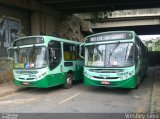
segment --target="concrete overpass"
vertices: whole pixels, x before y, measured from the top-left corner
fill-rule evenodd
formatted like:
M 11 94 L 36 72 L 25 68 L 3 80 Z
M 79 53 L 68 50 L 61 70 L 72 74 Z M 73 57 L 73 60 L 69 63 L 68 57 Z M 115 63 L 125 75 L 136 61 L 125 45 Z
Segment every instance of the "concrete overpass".
M 102 23 L 97 23 L 99 22 L 93 23 L 91 23 L 91 27 L 94 33 L 95 32 L 111 31 L 113 30 L 133 30 L 137 33 L 141 35 L 158 34 L 160 34 L 160 18 L 158 17 L 138 17 L 140 18 L 136 18 L 120 19 L 111 19 Z
M 41 3 L 44 4 L 49 5 L 57 9 L 58 10 L 63 12 L 72 14 L 73 13 L 80 13 L 98 11 L 109 11 L 122 10 L 129 9 L 146 8 L 152 8 L 159 7 L 160 5 L 160 1 L 158 0 L 144 0 L 146 1 L 138 0 L 37 0 Z
M 139 34 L 160 34 L 160 8 L 152 8 L 148 9 L 143 9 L 125 10 L 121 10 L 112 12 L 112 15 L 106 17 L 106 14 L 104 13 L 100 14 L 102 15 L 96 18 L 91 15 L 93 14 L 79 14 L 80 17 L 85 20 L 88 25 L 88 27 L 94 31 L 92 32 L 100 32 L 114 30 L 133 30 L 137 32 Z

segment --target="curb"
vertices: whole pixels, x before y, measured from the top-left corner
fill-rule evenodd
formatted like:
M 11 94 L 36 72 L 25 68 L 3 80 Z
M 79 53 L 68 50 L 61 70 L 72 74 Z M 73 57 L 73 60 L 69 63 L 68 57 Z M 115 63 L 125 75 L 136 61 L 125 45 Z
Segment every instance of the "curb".
M 0 93 L 0 98 L 13 94 L 17 92 L 17 90 L 13 91 L 7 91 L 1 94 Z
M 159 108 L 160 104 L 159 102 L 160 98 L 159 92 L 160 90 L 159 86 L 160 82 L 158 78 L 159 76 L 156 75 L 159 74 L 160 70 L 158 69 L 159 70 L 155 69 L 154 74 L 155 75 L 158 77 L 154 77 L 153 84 L 153 88 L 151 98 L 151 102 L 150 113 L 160 113 L 160 106 Z
M 12 82 L 9 82 L 5 83 L 1 83 L 0 86 L 0 98 L 5 96 L 10 95 L 17 92 L 17 91 L 21 89 L 20 87 L 16 87 Z M 8 87 L 9 87 L 9 88 L 8 89 Z
M 0 84 L 0 98 L 10 95 L 15 94 L 13 93 L 18 93 L 23 92 L 29 90 L 33 89 L 32 88 L 26 87 L 21 87 L 17 86 L 10 82 L 8 83 L 4 83 Z M 10 87 L 8 90 L 7 87 Z

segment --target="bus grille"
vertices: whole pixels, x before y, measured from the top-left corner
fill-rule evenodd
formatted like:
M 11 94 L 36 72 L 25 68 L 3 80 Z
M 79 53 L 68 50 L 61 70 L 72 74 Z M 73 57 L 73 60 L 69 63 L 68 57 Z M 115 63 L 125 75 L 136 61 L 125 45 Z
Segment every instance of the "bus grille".
M 123 72 L 123 69 L 91 69 L 88 71 L 99 73 L 114 73 Z
M 28 79 L 23 78 L 19 78 L 17 79 L 24 80 L 34 80 L 36 78 L 26 78 Z
M 94 78 L 99 79 L 115 79 L 115 80 L 119 78 L 120 77 L 105 77 L 107 78 L 101 77 L 93 76 Z
M 16 71 L 17 74 L 29 75 L 30 74 L 36 74 L 38 72 L 36 71 Z

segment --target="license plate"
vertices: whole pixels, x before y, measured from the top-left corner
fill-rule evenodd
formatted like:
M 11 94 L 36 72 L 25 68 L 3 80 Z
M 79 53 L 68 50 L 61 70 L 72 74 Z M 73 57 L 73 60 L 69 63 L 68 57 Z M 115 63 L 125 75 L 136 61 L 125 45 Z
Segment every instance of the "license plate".
M 27 82 L 23 82 L 24 85 L 29 85 L 29 83 Z
M 109 85 L 110 83 L 111 82 L 103 81 L 102 80 L 101 84 Z

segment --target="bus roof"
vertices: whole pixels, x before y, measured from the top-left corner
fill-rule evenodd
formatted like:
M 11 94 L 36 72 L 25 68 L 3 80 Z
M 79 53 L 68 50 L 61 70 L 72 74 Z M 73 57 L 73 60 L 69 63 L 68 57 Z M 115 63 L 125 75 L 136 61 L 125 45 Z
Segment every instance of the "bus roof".
M 129 31 L 125 30 L 122 30 L 118 31 L 110 31 L 97 33 L 90 35 L 86 36 L 85 39 L 89 38 L 87 37 L 97 36 L 95 35 L 100 35 L 108 33 L 115 33 L 126 32 L 130 32 L 136 34 L 134 33 L 136 32 L 132 31 L 127 30 Z
M 51 36 L 41 35 L 36 35 L 32 36 L 27 36 L 21 37 L 17 39 L 14 41 L 13 42 L 23 39 L 28 38 L 41 37 L 43 38 L 48 42 L 52 40 L 57 41 L 70 43 L 77 44 L 81 44 L 81 42 L 71 40 L 67 39 L 60 38 Z

